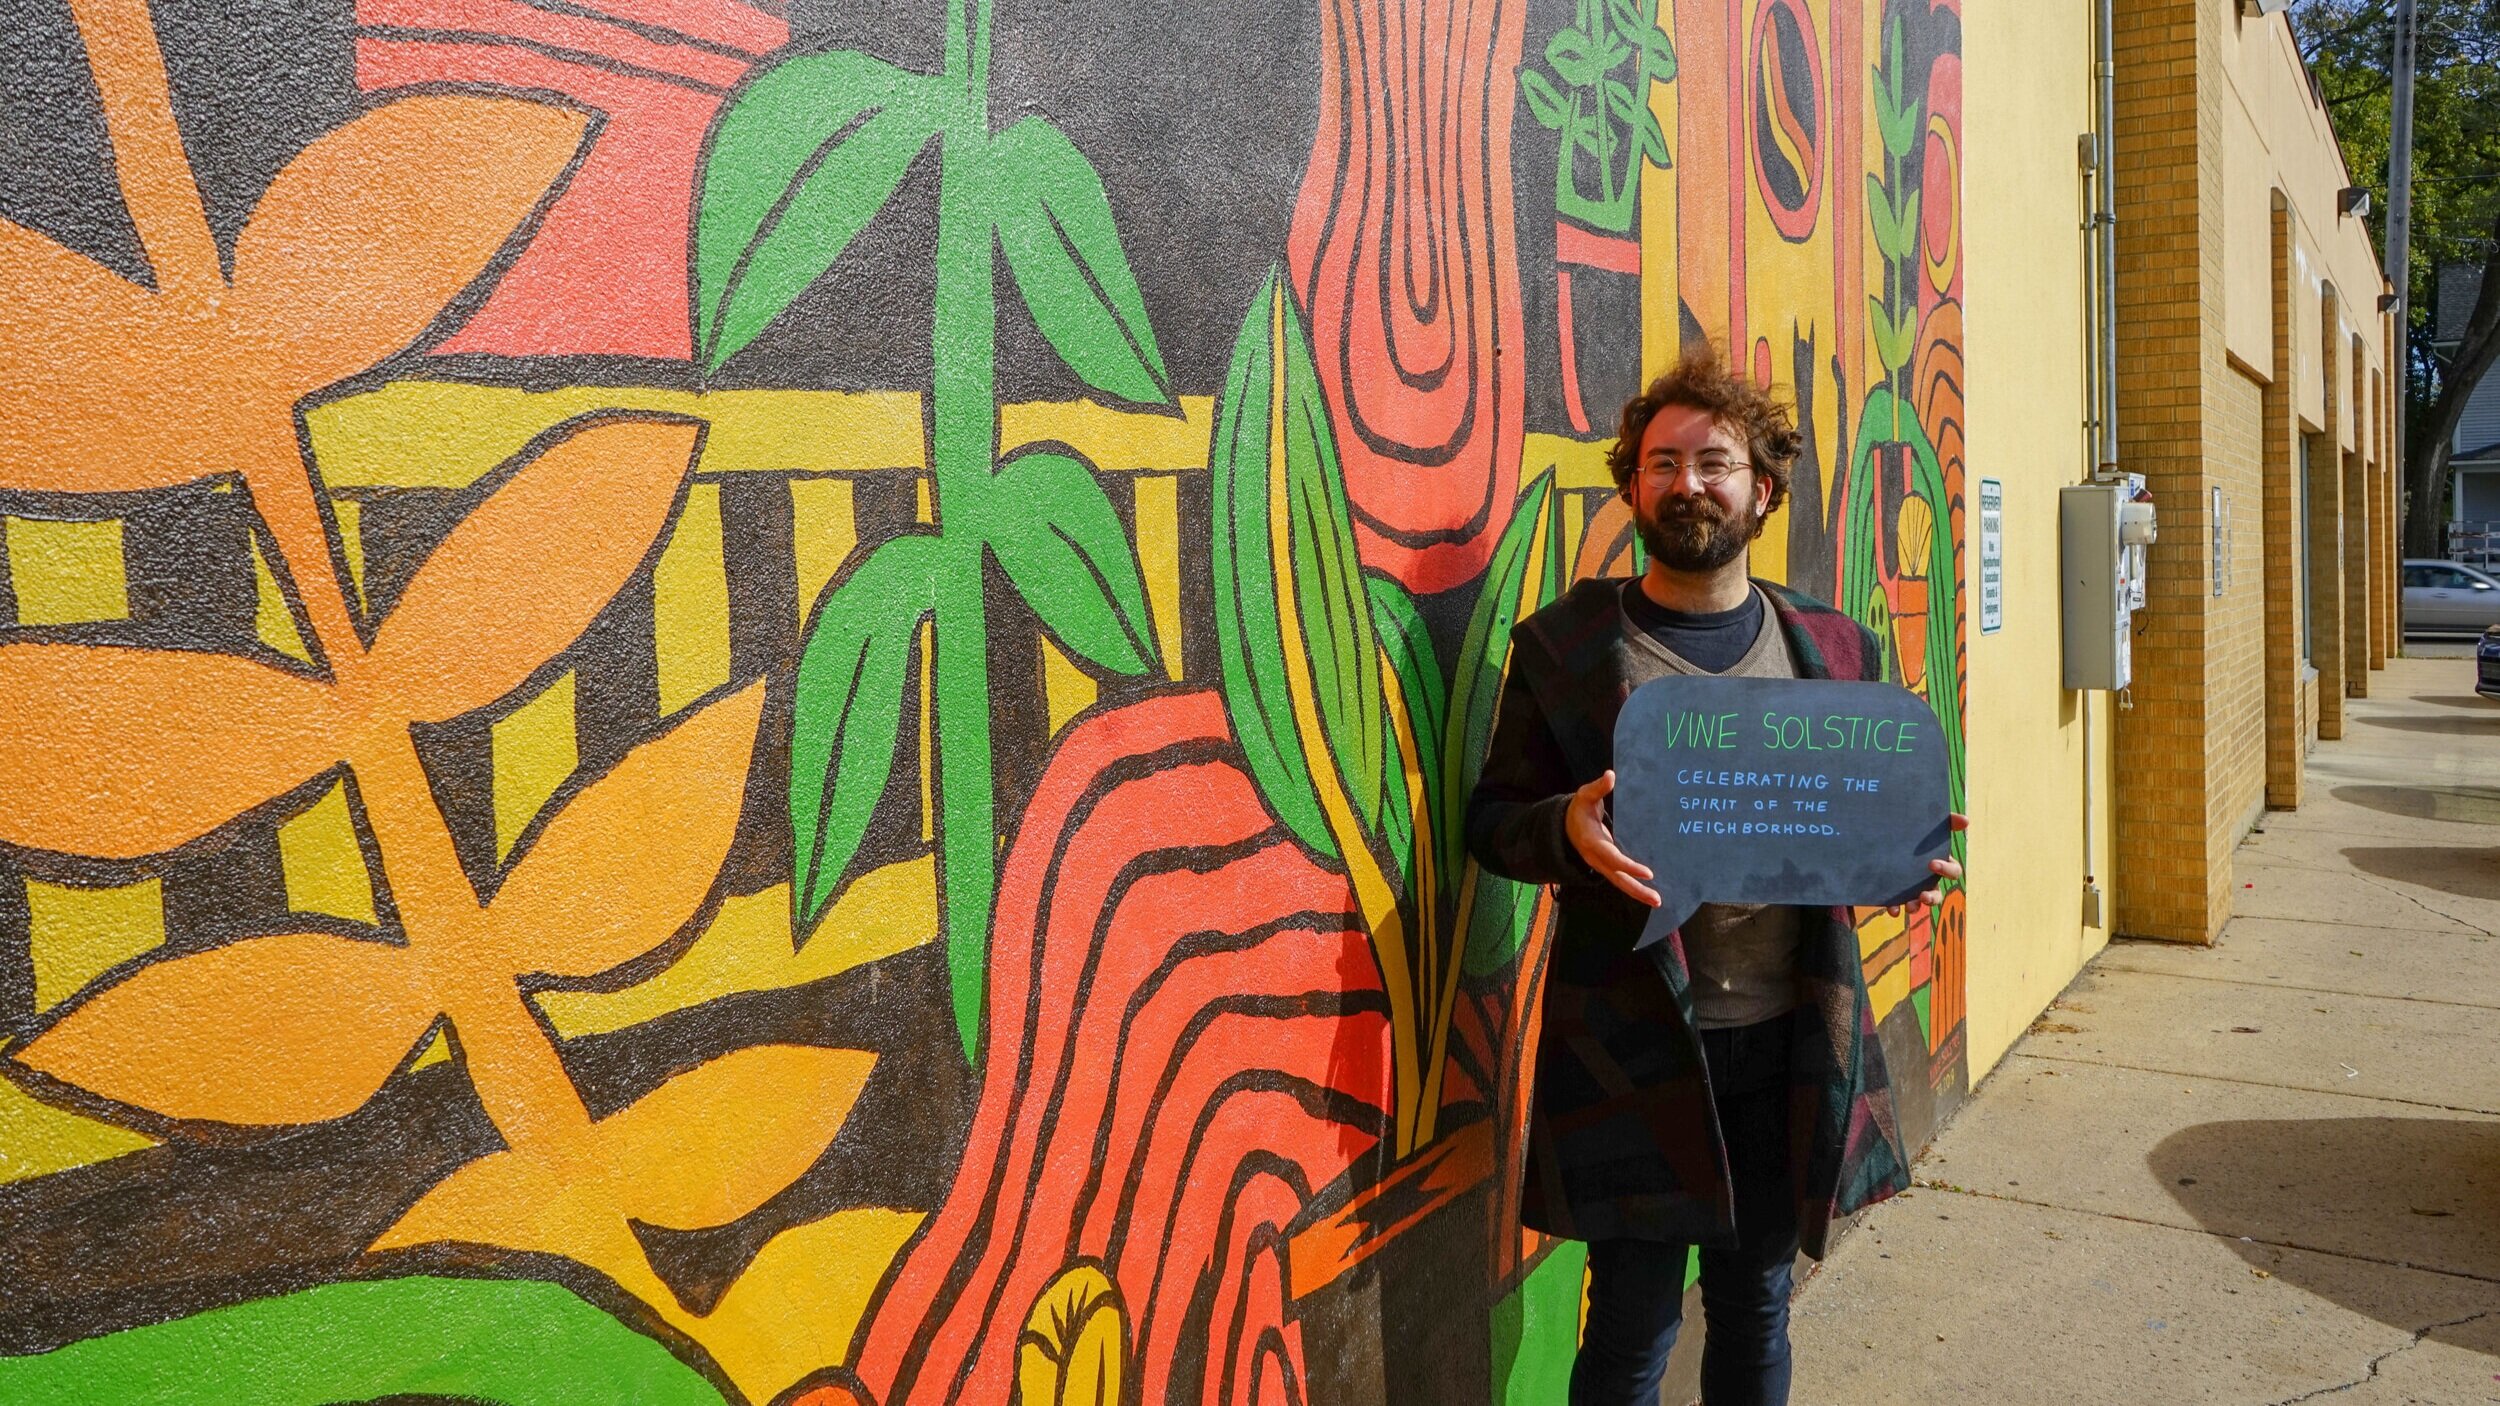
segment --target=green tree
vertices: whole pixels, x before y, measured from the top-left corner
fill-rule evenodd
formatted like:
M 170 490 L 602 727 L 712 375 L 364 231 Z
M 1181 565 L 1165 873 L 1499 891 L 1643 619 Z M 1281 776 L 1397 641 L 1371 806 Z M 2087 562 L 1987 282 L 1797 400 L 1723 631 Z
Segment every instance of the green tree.
M 1002 255 L 1019 295 L 1055 351 L 1097 395 L 1134 405 L 1173 409 L 1165 368 L 1098 171 L 1060 129 L 1036 115 L 994 130 L 988 93 L 993 0 L 947 0 L 942 71 L 923 75 L 851 50 L 796 55 L 755 78 L 723 113 L 707 149 L 693 244 L 696 341 L 706 372 L 719 368 L 789 308 L 880 214 L 923 152 L 934 145 L 939 192 L 929 414 L 934 530 L 895 536 L 854 561 L 814 606 L 797 675 L 789 806 L 794 843 L 793 915 L 805 933 L 849 880 L 897 755 L 898 725 L 918 650 L 929 651 L 937 855 L 953 1011 L 968 1059 L 978 1050 L 997 856 L 985 576 L 990 561 L 1069 653 L 1112 675 L 1143 675 L 1159 665 L 1137 556 L 1090 466 L 1065 445 L 1029 448 L 999 463 L 995 363 L 997 261 Z
M 2500 356 L 2500 0 L 2418 0 L 2415 129 L 2408 304 L 2404 543 L 2408 555 L 2444 555 L 2451 443 L 2469 395 Z M 2332 119 L 2354 181 L 2373 193 L 2371 227 L 2384 248 L 2390 147 L 2394 5 L 2387 0 L 2300 0 L 2293 12 L 2294 29 Z M 2460 263 L 2481 269 L 2480 294 L 2455 343 L 2433 344 L 2438 269 Z

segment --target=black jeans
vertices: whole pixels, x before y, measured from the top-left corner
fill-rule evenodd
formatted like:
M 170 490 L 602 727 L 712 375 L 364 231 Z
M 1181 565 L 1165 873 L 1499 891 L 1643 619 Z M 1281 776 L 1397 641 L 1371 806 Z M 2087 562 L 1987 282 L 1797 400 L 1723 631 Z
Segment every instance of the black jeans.
M 1704 1406 L 1785 1406 L 1791 1375 L 1788 1311 L 1799 1239 L 1788 1152 L 1788 1081 L 1793 1014 L 1751 1026 L 1700 1031 L 1712 1094 L 1729 1158 L 1738 1244 L 1700 1250 L 1700 1278 L 1706 1323 L 1701 1368 Z M 1570 1386 L 1570 1406 L 1654 1406 L 1681 1320 L 1688 1245 L 1614 1238 L 1590 1243 L 1587 1322 Z

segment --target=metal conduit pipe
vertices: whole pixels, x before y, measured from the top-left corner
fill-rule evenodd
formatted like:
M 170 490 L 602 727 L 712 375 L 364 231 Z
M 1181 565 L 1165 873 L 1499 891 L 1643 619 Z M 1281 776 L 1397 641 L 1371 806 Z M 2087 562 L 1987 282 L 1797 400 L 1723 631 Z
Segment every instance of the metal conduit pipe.
M 2093 222 L 2096 312 L 2096 477 L 2113 478 L 2119 470 L 2117 367 L 2117 226 L 2115 180 L 2115 67 L 2114 56 L 2115 0 L 2094 0 L 2096 35 L 2095 90 L 2095 169 Z
M 2117 366 L 2117 264 L 2115 168 L 2115 0 L 2094 0 L 2094 121 L 2086 152 L 2092 191 L 2086 231 L 2092 307 L 2090 316 L 2092 348 L 2087 379 L 2093 437 L 2094 479 L 2113 482 L 2119 473 Z M 2097 881 L 2093 795 L 2096 770 L 2092 722 L 2093 701 L 2088 694 L 2080 700 L 2082 732 L 2082 847 L 2084 871 L 2083 915 L 2086 928 L 2115 925 Z

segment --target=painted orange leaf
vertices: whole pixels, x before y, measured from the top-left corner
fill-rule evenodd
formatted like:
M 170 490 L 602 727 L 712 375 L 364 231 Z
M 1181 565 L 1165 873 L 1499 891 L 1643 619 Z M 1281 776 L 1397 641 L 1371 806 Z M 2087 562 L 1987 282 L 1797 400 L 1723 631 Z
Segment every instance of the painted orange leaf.
M 26 643 L 0 649 L 0 843 L 105 858 L 132 858 L 171 850 L 337 762 L 336 710 L 327 687 L 282 670 L 235 656 L 155 649 Z
M 519 969 L 562 976 L 591 976 L 650 951 L 678 932 L 706 898 L 736 833 L 766 688 L 760 681 L 691 713 L 669 732 L 632 750 L 616 767 L 571 799 L 523 854 L 488 910 L 489 920 Z
M 560 179 L 580 147 L 588 118 L 578 111 L 508 98 L 436 94 L 406 99 L 372 110 L 312 142 L 278 173 L 237 239 L 228 309 L 233 337 L 283 363 L 268 372 L 289 384 L 317 386 L 362 369 L 412 341 L 480 273 Z
M 416 721 L 445 721 L 505 696 L 543 663 L 570 646 L 649 554 L 669 519 L 700 442 L 700 422 L 677 416 L 601 413 L 567 421 L 524 451 L 524 462 L 427 557 L 378 631 L 368 665 L 393 715 Z
M 317 933 L 286 933 L 254 938 L 153 963 L 80 1004 L 14 1056 L 28 1068 L 109 1099 L 176 1118 L 253 1125 L 307 1124 L 342 1116 L 362 1106 L 402 1062 L 437 1014 L 405 948 Z
M 561 1254 L 615 1274 L 643 1262 L 628 1225 L 614 1208 L 603 1177 L 567 1167 L 545 1149 L 511 1149 L 494 1152 L 463 1165 L 429 1191 L 371 1247 L 379 1252 L 441 1242 L 489 1245 L 528 1252 Z
M 764 1203 L 813 1165 L 845 1121 L 876 1060 L 867 1052 L 792 1045 L 761 1045 L 738 1050 L 679 1076 L 599 1125 L 613 1159 L 636 1174 L 623 1190 L 625 1212 L 648 1224 L 675 1229 L 701 1229 L 730 1223 Z
M 505 1150 L 471 1161 L 435 1187 L 373 1245 L 378 1251 L 444 1241 L 561 1253 L 609 1271 L 638 1259 L 624 1217 L 673 1229 L 703 1229 L 733 1222 L 780 1192 L 817 1160 L 850 1112 L 876 1057 L 868 1052 L 768 1044 L 739 1050 L 676 1077 L 636 1103 L 591 1126 L 590 1148 L 570 1157 L 553 1150 Z

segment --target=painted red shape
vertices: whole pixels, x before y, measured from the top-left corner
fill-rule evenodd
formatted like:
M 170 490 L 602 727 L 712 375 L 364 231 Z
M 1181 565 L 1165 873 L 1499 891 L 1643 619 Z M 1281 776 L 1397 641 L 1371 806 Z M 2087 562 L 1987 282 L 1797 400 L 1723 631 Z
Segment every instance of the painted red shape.
M 1126 1311 L 1139 1400 L 1164 1401 L 1176 1378 L 1199 1377 L 1209 1402 L 1283 1401 L 1301 1388 L 1300 1338 L 1291 1321 L 1284 1232 L 1310 1197 L 1379 1143 L 1390 1103 L 1387 1004 L 1344 877 L 1320 868 L 1268 816 L 1240 760 L 1215 693 L 1162 694 L 1082 721 L 1059 744 L 1005 858 L 992 953 L 985 1049 L 1015 1053 L 990 1061 L 955 1186 L 899 1268 L 870 1321 L 856 1370 L 886 1405 L 1013 1399 L 1017 1342 L 1037 1297 L 1072 1263 L 1098 1264 L 1115 1281 Z M 1183 1335 L 1189 1300 L 1210 1284 L 1222 1306 L 1201 1338 Z
M 692 351 L 686 268 L 690 218 L 703 138 L 722 100 L 758 58 L 788 41 L 783 21 L 734 0 L 619 0 L 556 11 L 506 0 L 358 0 L 357 82 L 368 92 L 445 85 L 562 97 L 602 115 L 596 137 L 563 192 L 478 312 L 434 350 L 509 356 L 602 355 L 687 359 Z M 692 42 L 669 42 L 670 31 Z
M 1422 594 L 1448 589 L 1479 575 L 1515 501 L 1525 403 L 1522 317 L 1513 222 L 1510 139 L 1526 7 L 1492 0 L 1327 0 L 1322 7 L 1320 119 L 1289 239 L 1289 264 L 1328 396 L 1363 559 Z

